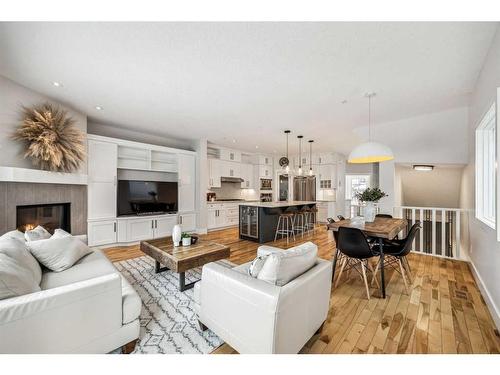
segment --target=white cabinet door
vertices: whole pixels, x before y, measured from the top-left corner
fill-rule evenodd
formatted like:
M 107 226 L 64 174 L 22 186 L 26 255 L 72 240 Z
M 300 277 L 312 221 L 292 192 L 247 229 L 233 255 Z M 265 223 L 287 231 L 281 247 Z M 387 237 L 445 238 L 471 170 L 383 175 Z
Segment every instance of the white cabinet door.
M 216 159 L 209 159 L 209 187 L 221 187 L 222 163 L 220 160 Z
M 220 152 L 220 158 L 223 160 L 238 162 L 241 162 L 241 152 L 236 150 L 228 149 L 221 149 Z
M 272 167 L 268 166 L 260 165 L 259 168 L 259 177 L 268 179 L 272 179 L 273 178 L 272 173 Z
M 266 165 L 271 166 L 273 162 L 273 158 L 265 155 L 259 155 L 258 160 L 258 164 L 262 165 Z
M 254 189 L 255 188 L 254 167 L 252 164 L 242 164 L 241 167 L 242 172 L 240 177 L 244 180 L 241 184 L 241 188 L 248 189 Z
M 214 208 L 215 209 L 208 209 L 208 216 L 207 225 L 208 229 L 213 229 L 217 227 L 217 214 L 218 210 Z
M 112 143 L 88 140 L 88 219 L 95 219 L 116 218 L 116 195 L 117 161 L 117 145 Z
M 183 214 L 179 215 L 179 224 L 181 225 L 182 231 L 194 231 L 196 228 L 196 214 Z
M 241 177 L 242 172 L 241 171 L 241 165 L 240 163 L 230 162 L 224 162 L 224 167 L 222 177 Z
M 176 216 L 169 216 L 167 217 L 163 217 L 155 219 L 154 232 L 154 238 L 158 238 L 167 236 L 171 236 L 173 228 L 176 224 L 177 220 Z
M 127 219 L 127 242 L 139 241 L 153 238 L 154 224 L 154 219 L 150 218 Z
M 116 220 L 105 220 L 103 221 L 93 221 L 88 223 L 88 246 L 97 246 L 115 243 L 117 238 L 116 233 Z
M 179 187 L 178 191 L 179 201 L 179 212 L 190 212 L 195 210 L 195 155 L 179 154 L 178 157 L 178 169 Z

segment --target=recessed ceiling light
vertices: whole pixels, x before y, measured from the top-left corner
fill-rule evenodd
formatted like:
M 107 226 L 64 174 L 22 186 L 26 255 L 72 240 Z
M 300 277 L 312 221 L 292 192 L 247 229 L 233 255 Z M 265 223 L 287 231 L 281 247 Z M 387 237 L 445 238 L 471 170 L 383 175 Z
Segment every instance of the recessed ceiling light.
M 103 107 L 99 106 L 95 106 L 95 109 L 99 111 L 102 111 L 103 109 Z
M 55 81 L 54 80 L 53 85 L 57 87 L 62 87 L 63 86 L 60 82 Z
M 417 171 L 432 171 L 434 168 L 434 166 L 432 165 L 413 165 L 413 169 Z
M 257 149 L 260 147 L 257 145 L 254 147 Z
M 236 143 L 236 139 L 233 139 L 232 142 L 235 143 Z

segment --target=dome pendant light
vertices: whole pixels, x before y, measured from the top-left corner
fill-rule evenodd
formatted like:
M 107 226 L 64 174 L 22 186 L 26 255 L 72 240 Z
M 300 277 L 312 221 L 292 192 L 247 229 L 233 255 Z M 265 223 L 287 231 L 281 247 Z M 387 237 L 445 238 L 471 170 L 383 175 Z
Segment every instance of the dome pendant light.
M 395 158 L 390 148 L 380 143 L 374 142 L 371 141 L 371 99 L 377 94 L 373 92 L 371 93 L 366 93 L 364 96 L 368 98 L 368 108 L 369 112 L 368 121 L 368 133 L 369 131 L 368 141 L 359 145 L 352 150 L 348 158 L 348 163 L 370 163 L 381 162 L 391 160 Z
M 301 155 L 302 147 L 301 149 L 302 140 L 303 136 L 301 135 L 297 136 L 297 137 L 299 140 L 299 167 L 297 173 L 298 175 L 302 175 L 302 160 Z
M 310 145 L 310 157 L 309 159 L 310 163 L 309 176 L 312 176 L 313 175 L 312 162 L 312 144 L 314 141 L 315 140 L 310 140 L 308 141 Z

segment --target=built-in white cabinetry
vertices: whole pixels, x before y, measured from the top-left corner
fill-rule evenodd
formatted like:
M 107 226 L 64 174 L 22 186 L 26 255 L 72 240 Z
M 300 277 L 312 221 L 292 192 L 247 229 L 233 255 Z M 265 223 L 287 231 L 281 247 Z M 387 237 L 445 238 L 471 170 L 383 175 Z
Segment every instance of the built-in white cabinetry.
M 236 150 L 221 148 L 220 151 L 220 159 L 223 160 L 237 162 L 241 162 L 241 152 Z
M 273 170 L 272 166 L 263 165 L 259 165 L 259 177 L 261 178 L 268 179 L 272 179 L 273 177 Z
M 217 159 L 209 159 L 209 187 L 221 187 L 221 183 L 222 171 L 223 162 L 221 160 Z
M 188 154 L 178 154 L 178 183 L 179 205 L 179 212 L 191 212 L 195 211 L 195 190 L 196 192 L 195 183 L 196 178 L 195 175 L 195 156 Z
M 92 246 L 99 246 L 117 242 L 117 220 L 98 220 L 96 221 L 88 221 L 88 244 Z
M 241 188 L 248 189 L 254 189 L 256 188 L 255 181 L 255 170 L 254 165 L 250 164 L 242 164 L 241 167 L 241 177 L 244 181 L 241 184 Z
M 239 205 L 234 203 L 208 203 L 208 229 L 215 229 L 232 226 L 238 225 L 239 217 Z
M 336 202 L 317 202 L 316 206 L 318 210 L 316 220 L 318 222 L 323 223 L 327 222 L 327 218 L 335 218 L 336 214 Z
M 88 241 L 90 246 L 98 246 L 116 243 L 136 242 L 141 240 L 162 237 L 171 235 L 173 227 L 178 221 L 183 221 L 186 232 L 196 230 L 196 214 L 195 210 L 196 190 L 196 156 L 195 152 L 93 135 L 88 135 Z M 142 217 L 117 217 L 116 205 L 117 201 L 117 181 L 118 169 L 129 169 L 133 170 L 170 173 L 177 173 L 178 183 L 178 207 L 179 215 L 173 214 Z
M 180 214 L 178 218 L 178 224 L 180 224 L 182 229 L 182 231 L 190 232 L 196 230 L 196 215 L 194 214 Z
M 263 165 L 272 166 L 273 162 L 273 158 L 269 156 L 263 155 L 258 155 L 258 163 L 256 164 Z
M 222 177 L 231 177 L 240 178 L 241 176 L 241 163 L 235 162 L 222 161 L 223 165 L 222 170 L 223 170 Z

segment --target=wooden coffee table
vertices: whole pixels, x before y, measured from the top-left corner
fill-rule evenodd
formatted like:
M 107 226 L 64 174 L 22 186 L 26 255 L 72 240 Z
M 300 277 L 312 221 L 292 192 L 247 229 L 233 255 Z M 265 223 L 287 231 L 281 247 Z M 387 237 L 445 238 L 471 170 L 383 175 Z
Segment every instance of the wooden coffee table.
M 141 251 L 153 258 L 155 261 L 155 272 L 158 273 L 169 269 L 179 274 L 179 290 L 184 291 L 193 287 L 198 280 L 189 284 L 185 285 L 185 271 L 202 266 L 208 263 L 227 258 L 230 256 L 230 249 L 228 246 L 205 240 L 199 239 L 195 245 L 174 247 L 171 237 L 165 237 L 146 241 L 141 241 L 140 245 Z

